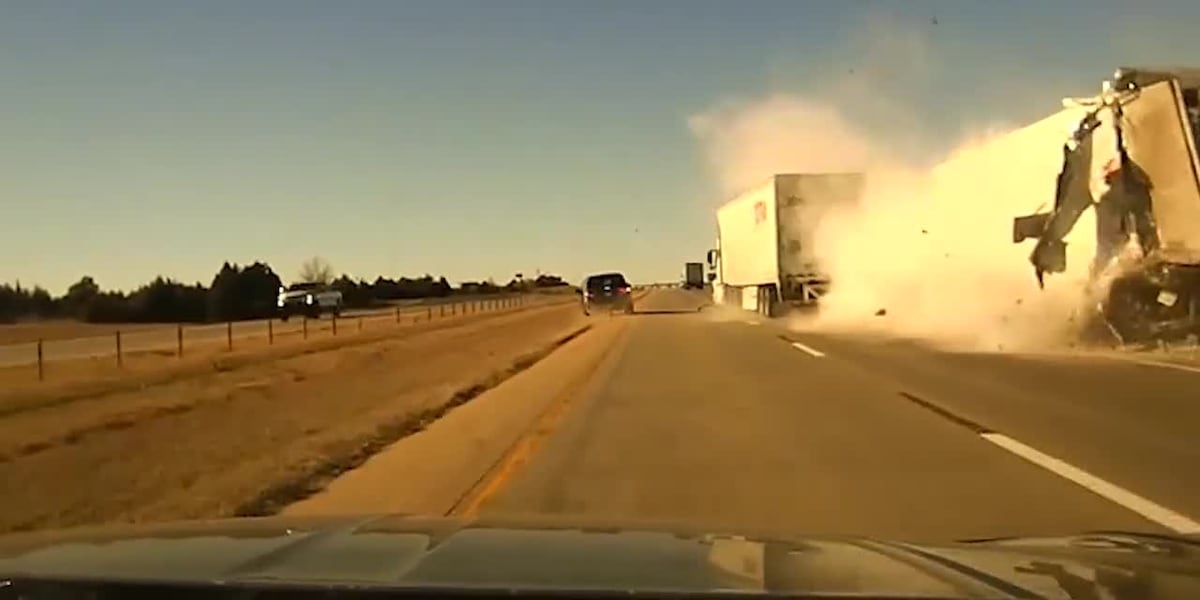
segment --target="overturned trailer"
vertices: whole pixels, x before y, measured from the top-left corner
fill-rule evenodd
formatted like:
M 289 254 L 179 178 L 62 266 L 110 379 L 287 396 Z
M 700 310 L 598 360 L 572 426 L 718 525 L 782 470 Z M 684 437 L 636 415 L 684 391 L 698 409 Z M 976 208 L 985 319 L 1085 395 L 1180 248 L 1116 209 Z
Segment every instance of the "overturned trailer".
M 1057 180 L 1054 204 L 1051 211 L 1016 218 L 1013 223 L 1014 244 L 1034 237 L 1037 241 L 1029 258 L 1040 286 L 1045 284 L 1045 275 L 1066 271 L 1066 236 L 1088 208 L 1095 208 L 1096 249 L 1089 273 L 1098 315 L 1121 343 L 1176 339 L 1200 334 L 1200 163 L 1197 156 L 1197 140 L 1200 129 L 1200 69 L 1121 69 L 1103 87 L 1100 96 L 1063 102 L 1084 109 L 1081 120 L 1062 148 L 1062 167 Z M 1093 185 L 1093 173 L 1101 173 L 1102 185 Z

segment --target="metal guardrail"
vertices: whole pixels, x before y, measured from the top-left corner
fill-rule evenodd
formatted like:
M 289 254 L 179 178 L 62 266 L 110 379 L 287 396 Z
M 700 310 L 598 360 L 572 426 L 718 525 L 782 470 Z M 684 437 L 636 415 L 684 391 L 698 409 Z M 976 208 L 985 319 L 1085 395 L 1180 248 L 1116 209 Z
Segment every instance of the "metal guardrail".
M 566 298 L 560 295 L 534 294 L 495 296 L 425 304 L 412 304 L 373 310 L 352 311 L 338 317 L 328 316 L 318 319 L 294 318 L 286 322 L 276 318 L 259 320 L 193 325 L 179 324 L 148 328 L 144 326 L 123 330 L 117 325 L 111 334 L 13 343 L 0 345 L 0 368 L 17 368 L 36 365 L 37 380 L 48 379 L 47 364 L 75 360 L 112 360 L 115 367 L 122 367 L 129 356 L 154 354 L 182 358 L 194 352 L 231 351 L 251 340 L 258 344 L 273 345 L 282 338 L 305 341 L 376 330 L 385 325 L 400 326 L 500 311 L 541 304 L 540 300 Z

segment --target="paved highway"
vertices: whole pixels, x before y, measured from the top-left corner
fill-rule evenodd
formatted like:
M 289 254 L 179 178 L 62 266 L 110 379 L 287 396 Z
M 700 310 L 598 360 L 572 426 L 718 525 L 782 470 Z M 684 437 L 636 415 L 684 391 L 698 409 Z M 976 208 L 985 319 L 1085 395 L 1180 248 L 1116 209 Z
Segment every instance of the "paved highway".
M 679 290 L 652 291 L 632 317 L 595 318 L 593 329 L 535 367 L 453 413 L 426 431 L 401 442 L 290 511 L 300 513 L 394 510 L 518 516 L 564 514 L 619 521 L 683 522 L 725 529 L 861 535 L 918 540 L 1073 533 L 1087 530 L 1200 531 L 1200 513 L 1200 373 L 1111 358 L 950 353 L 905 341 L 794 333 L 747 315 L 697 311 L 704 297 Z

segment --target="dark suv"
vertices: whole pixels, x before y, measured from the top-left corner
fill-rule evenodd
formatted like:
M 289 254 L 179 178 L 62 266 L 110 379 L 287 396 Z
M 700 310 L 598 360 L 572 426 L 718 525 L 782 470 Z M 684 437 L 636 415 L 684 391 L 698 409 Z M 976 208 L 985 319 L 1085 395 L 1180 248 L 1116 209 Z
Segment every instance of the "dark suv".
M 585 315 L 589 315 L 593 306 L 601 308 L 607 307 L 609 311 L 616 310 L 621 310 L 628 314 L 634 312 L 634 306 L 632 296 L 632 288 L 623 275 L 619 273 L 605 273 L 589 276 L 585 281 L 581 291 L 582 308 Z

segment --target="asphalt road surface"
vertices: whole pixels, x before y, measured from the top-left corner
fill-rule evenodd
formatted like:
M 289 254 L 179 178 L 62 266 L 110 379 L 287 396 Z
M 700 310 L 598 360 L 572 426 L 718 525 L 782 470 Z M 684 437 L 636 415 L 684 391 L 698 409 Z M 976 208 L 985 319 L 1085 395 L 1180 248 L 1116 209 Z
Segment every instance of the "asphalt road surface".
M 1092 490 L 985 438 L 998 434 L 1041 452 L 1162 508 L 1200 518 L 1200 374 L 1114 360 L 945 353 L 908 342 L 790 334 L 773 323 L 713 317 L 693 310 L 704 298 L 673 289 L 645 299 L 638 309 L 657 313 L 634 317 L 613 360 L 597 369 L 592 386 L 580 396 L 536 454 L 481 507 L 485 513 L 578 513 L 605 518 L 697 521 L 722 527 L 900 537 L 957 537 L 1067 533 L 1091 529 L 1166 530 L 1171 526 L 1146 517 L 1146 503 Z
M 1146 365 L 1116 358 L 951 353 L 904 341 L 794 333 L 746 314 L 697 309 L 706 297 L 681 290 L 659 290 L 640 301 L 637 316 L 595 317 L 593 331 L 559 351 L 561 362 L 588 351 L 588 337 L 609 347 L 555 408 L 544 410 L 480 476 L 440 467 L 420 476 L 450 478 L 472 488 L 446 512 L 508 516 L 569 515 L 619 522 L 677 522 L 728 530 L 860 535 L 921 541 L 1017 535 L 1056 535 L 1101 529 L 1192 533 L 1200 528 L 1200 372 Z M 357 509 L 398 506 L 378 501 L 423 487 L 414 473 L 405 487 L 403 462 L 419 454 L 426 465 L 451 453 L 431 443 L 439 434 L 435 425 L 400 462 L 384 457 L 355 474 L 361 482 L 376 477 L 376 488 L 331 485 L 323 509 Z M 487 441 L 504 437 L 477 431 L 470 455 L 487 454 Z M 514 399 L 569 377 L 563 374 L 531 384 Z M 503 405 L 493 405 L 477 423 L 500 423 Z M 447 418 L 447 443 L 468 444 Z

